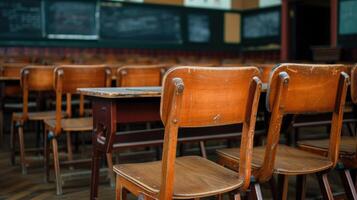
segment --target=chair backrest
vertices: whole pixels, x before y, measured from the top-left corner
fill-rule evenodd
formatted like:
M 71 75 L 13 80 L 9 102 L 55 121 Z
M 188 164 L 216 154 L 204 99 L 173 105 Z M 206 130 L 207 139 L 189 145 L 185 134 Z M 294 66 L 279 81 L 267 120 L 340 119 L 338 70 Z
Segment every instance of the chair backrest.
M 352 68 L 351 73 L 351 94 L 352 102 L 355 104 L 357 104 L 357 65 L 356 63 L 355 67 Z
M 333 113 L 330 138 L 329 157 L 334 165 L 337 163 L 343 114 L 343 109 L 346 97 L 347 88 L 349 83 L 349 77 L 343 70 L 343 65 L 325 65 L 303 64 L 282 64 L 273 70 L 270 77 L 267 98 L 267 109 L 272 112 L 269 127 L 264 161 L 259 173 L 258 178 L 263 181 L 269 179 L 272 175 L 275 159 L 276 148 L 279 141 L 280 131 L 283 116 L 286 114 L 303 114 L 326 113 Z
M 117 87 L 132 87 L 153 86 L 161 86 L 162 77 L 165 72 L 165 66 L 163 65 L 127 65 L 129 66 L 125 66 L 118 68 L 116 77 L 117 79 Z
M 242 123 L 243 127 L 240 153 L 241 157 L 241 162 L 239 168 L 239 176 L 244 179 L 244 186 L 249 187 L 251 157 L 256 116 L 261 87 L 261 83 L 259 77 L 260 73 L 256 67 L 236 68 L 185 67 L 178 67 L 169 70 L 164 77 L 163 84 L 163 93 L 162 93 L 160 114 L 165 127 L 162 173 L 162 180 L 160 192 L 160 199 L 168 199 L 172 197 L 172 186 L 174 179 L 174 166 L 176 154 L 176 149 L 178 128 L 183 127 L 206 127 Z
M 66 113 L 69 118 L 72 114 L 71 109 L 71 94 L 75 94 L 78 93 L 77 88 L 107 87 L 111 86 L 111 72 L 110 68 L 103 65 L 63 65 L 55 68 L 54 73 L 54 89 L 56 92 L 56 127 L 55 134 L 59 134 L 61 130 L 60 121 L 61 123 L 62 101 L 62 95 L 65 94 L 67 98 L 66 103 Z M 81 117 L 84 113 L 84 99 L 82 95 L 80 95 L 80 108 L 79 112 Z
M 29 92 L 34 91 L 40 92 L 43 91 L 53 91 L 53 83 L 54 79 L 53 77 L 54 67 L 52 66 L 40 66 L 32 65 L 34 66 L 29 66 L 22 68 L 21 73 L 21 85 L 23 93 L 23 114 L 24 118 L 26 118 L 28 114 L 28 104 Z
M 16 78 L 20 79 L 21 69 L 28 65 L 28 63 L 5 63 L 0 66 L 0 76 L 3 77 L 7 77 Z
M 6 78 L 10 80 L 16 80 L 14 81 L 20 80 L 20 75 L 21 69 L 27 65 L 29 64 L 27 63 L 4 63 L 0 65 L 0 77 L 2 77 Z M 20 84 L 19 84 L 15 82 L 15 84 L 11 83 L 12 84 L 6 84 L 5 87 L 1 87 L 0 95 L 1 97 L 16 96 L 20 96 L 22 95 L 21 88 Z

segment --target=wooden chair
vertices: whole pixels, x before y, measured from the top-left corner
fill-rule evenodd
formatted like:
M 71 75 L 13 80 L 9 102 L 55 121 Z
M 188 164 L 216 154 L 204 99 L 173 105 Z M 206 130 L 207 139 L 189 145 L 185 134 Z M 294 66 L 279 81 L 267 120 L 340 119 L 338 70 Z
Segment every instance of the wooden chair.
M 293 115 L 289 116 L 290 118 L 290 124 L 287 124 L 287 129 L 288 129 L 285 133 L 285 137 L 287 144 L 292 145 L 296 145 L 296 142 L 300 140 L 310 140 L 315 139 L 328 138 L 330 130 L 331 120 L 331 113 L 316 113 L 318 114 L 308 116 L 304 115 Z M 353 108 L 353 104 L 350 99 L 346 99 L 344 110 L 343 123 L 343 134 L 346 130 L 352 137 L 355 133 L 355 130 L 353 130 L 353 125 L 357 123 L 357 119 L 354 114 Z M 309 135 L 301 135 L 300 130 L 309 127 L 318 127 L 325 128 L 326 131 L 321 131 L 317 134 Z M 344 64 L 342 71 L 349 75 L 351 75 L 352 65 L 348 65 Z M 346 95 L 349 96 L 349 94 Z
M 51 140 L 53 152 L 54 166 L 56 181 L 57 195 L 62 194 L 62 177 L 60 172 L 60 168 L 57 139 L 60 137 L 62 132 L 66 132 L 66 136 L 68 156 L 68 161 L 62 163 L 65 164 L 78 163 L 78 161 L 73 161 L 71 142 L 71 132 L 75 132 L 92 131 L 93 127 L 93 119 L 90 117 L 83 117 L 84 113 L 84 99 L 82 95 L 80 98 L 80 105 L 79 118 L 72 118 L 71 99 L 71 95 L 77 93 L 77 88 L 100 87 L 108 87 L 111 83 L 111 72 L 110 68 L 100 65 L 65 65 L 54 68 L 54 89 L 56 93 L 56 115 L 55 119 L 45 120 L 45 138 Z M 49 177 L 49 147 L 48 140 L 45 140 L 45 148 L 44 152 L 45 162 L 45 169 L 46 173 L 45 178 L 47 181 Z M 66 94 L 66 114 L 67 118 L 62 118 L 62 95 Z
M 161 86 L 161 81 L 164 74 L 166 70 L 164 65 L 127 65 L 129 66 L 118 67 L 116 75 L 117 79 L 116 83 L 117 87 L 134 87 L 155 86 Z
M 337 168 L 339 170 L 340 174 L 346 193 L 347 197 L 350 199 L 357 199 L 356 189 L 356 185 L 353 183 L 350 172 L 350 169 L 357 169 L 357 152 L 356 154 L 357 147 L 357 136 L 341 136 L 340 146 L 339 161 Z M 298 147 L 304 150 L 318 154 L 326 156 L 328 154 L 329 146 L 329 139 L 323 139 L 321 140 L 303 140 L 297 142 Z M 357 105 L 357 66 L 352 69 L 351 75 L 351 95 L 353 103 Z
M 2 143 L 3 142 L 4 128 L 4 112 L 7 111 L 14 110 L 18 110 L 22 108 L 22 104 L 17 103 L 16 101 L 14 102 L 7 101 L 8 99 L 16 97 L 14 98 L 18 99 L 21 95 L 20 78 L 20 73 L 21 69 L 27 65 L 29 64 L 27 63 L 5 63 L 0 65 L 0 79 L 1 77 L 0 84 L 0 142 Z M 32 102 L 29 106 L 33 107 L 36 105 Z
M 144 87 L 157 86 L 161 86 L 162 78 L 166 70 L 166 65 L 128 65 L 117 68 L 116 75 L 116 87 Z M 108 154 L 106 155 L 108 162 L 109 173 L 108 175 L 111 180 L 111 185 L 115 185 L 115 176 L 113 171 L 113 167 L 112 154 Z M 147 130 L 151 128 L 151 124 L 147 122 L 146 126 Z
M 116 199 L 126 199 L 126 190 L 143 199 L 158 199 L 162 200 L 173 199 L 198 199 L 204 197 L 218 195 L 235 190 L 239 188 L 245 189 L 250 183 L 250 170 L 251 154 L 256 116 L 261 86 L 258 69 L 253 67 L 249 68 L 235 68 L 179 67 L 171 70 L 164 77 L 160 111 L 162 121 L 165 125 L 164 150 L 162 161 L 151 162 L 138 164 L 126 164 L 114 166 L 114 170 L 117 174 L 116 191 Z M 243 161 L 238 173 L 222 167 L 204 158 L 196 156 L 176 157 L 176 148 L 179 128 L 190 127 L 208 127 L 239 123 L 243 124 L 241 156 L 243 154 Z
M 349 79 L 348 75 L 342 71 L 342 65 L 324 65 L 282 64 L 273 70 L 270 78 L 267 101 L 267 109 L 272 112 L 270 121 L 266 146 L 257 147 L 253 149 L 253 158 L 252 162 L 254 179 L 258 182 L 251 186 L 253 190 L 258 187 L 258 184 L 268 181 L 272 177 L 273 173 L 278 175 L 279 181 L 279 199 L 287 199 L 288 183 L 288 177 L 296 175 L 298 180 L 297 187 L 297 199 L 303 199 L 305 195 L 304 185 L 306 175 L 315 173 L 317 175 L 324 199 L 333 199 L 332 193 L 327 178 L 327 172 L 337 164 L 339 149 L 343 111 Z M 329 143 L 328 156 L 322 156 L 318 155 L 292 147 L 278 144 L 279 140 L 283 116 L 287 114 L 317 113 L 326 112 L 333 113 L 332 122 L 332 128 Z M 233 169 L 238 165 L 241 160 L 237 147 L 232 149 L 224 149 L 218 151 L 219 159 L 219 163 Z M 261 197 L 259 190 L 255 190 L 256 194 Z
M 23 129 L 25 122 L 29 121 L 42 122 L 47 119 L 55 119 L 55 111 L 46 111 L 34 112 L 29 111 L 29 92 L 38 92 L 53 91 L 53 74 L 54 66 L 29 66 L 22 69 L 21 74 L 21 82 L 23 101 L 23 105 L 22 112 L 16 112 L 12 114 L 11 133 L 11 147 L 12 151 L 11 159 L 14 164 L 15 161 L 16 145 L 16 135 L 13 127 L 17 127 L 18 133 L 18 142 L 20 149 L 20 159 L 22 171 L 23 175 L 27 173 L 27 166 L 28 164 L 25 157 L 25 151 L 24 133 Z M 62 112 L 62 117 L 64 114 Z

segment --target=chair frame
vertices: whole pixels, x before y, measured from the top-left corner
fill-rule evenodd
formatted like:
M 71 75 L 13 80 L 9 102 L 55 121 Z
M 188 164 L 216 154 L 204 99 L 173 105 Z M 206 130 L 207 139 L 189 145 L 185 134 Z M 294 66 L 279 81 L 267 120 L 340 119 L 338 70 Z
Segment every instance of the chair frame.
M 208 71 L 213 69 L 202 67 L 198 68 L 192 67 L 180 67 L 169 70 L 164 78 L 164 86 L 161 101 L 161 107 L 160 111 L 162 121 L 165 126 L 164 146 L 163 149 L 161 183 L 159 195 L 151 194 L 133 183 L 121 175 L 117 173 L 116 199 L 126 199 L 126 190 L 143 199 L 159 199 L 161 200 L 172 199 L 174 192 L 175 169 L 176 149 L 177 145 L 178 129 L 182 127 L 193 127 L 216 126 L 222 124 L 239 123 L 243 123 L 243 127 L 241 144 L 242 146 L 241 153 L 243 156 L 243 164 L 239 166 L 238 175 L 239 179 L 243 180 L 242 190 L 244 190 L 249 186 L 250 182 L 251 165 L 253 142 L 254 132 L 256 119 L 256 115 L 261 89 L 261 82 L 259 78 L 259 71 L 256 67 L 256 75 L 252 79 L 247 92 L 247 99 L 245 113 L 242 110 L 243 115 L 242 119 L 227 119 L 220 121 L 214 117 L 214 120 L 202 119 L 191 123 L 189 119 L 185 116 L 185 112 L 182 112 L 184 106 L 189 107 L 190 102 L 185 102 L 184 95 L 185 87 L 191 88 L 187 92 L 196 90 L 194 86 L 184 85 L 184 78 L 180 77 L 171 77 L 170 73 L 172 73 L 176 70 L 204 70 Z M 239 192 L 234 198 L 240 199 Z M 221 68 L 220 70 L 230 69 L 234 68 Z M 215 85 L 215 83 L 206 83 L 209 85 Z M 245 68 L 251 71 L 252 68 Z M 246 70 L 236 68 L 238 70 Z
M 309 113 L 318 112 L 333 112 L 330 142 L 330 147 L 328 151 L 328 157 L 332 163 L 332 167 L 336 165 L 338 158 L 339 146 L 342 123 L 343 109 L 346 97 L 347 89 L 349 82 L 349 76 L 341 70 L 340 71 L 337 89 L 337 94 L 334 105 L 330 105 L 329 109 L 321 108 L 307 108 L 299 107 L 292 109 L 287 106 L 291 106 L 291 102 L 287 102 L 287 97 L 289 94 L 289 89 L 291 78 L 287 72 L 283 70 L 286 67 L 303 67 L 312 68 L 321 66 L 326 67 L 331 65 L 319 65 L 297 64 L 283 64 L 273 69 L 271 74 L 266 102 L 268 111 L 271 111 L 271 115 L 268 132 L 267 141 L 263 163 L 259 169 L 254 174 L 257 184 L 269 181 L 273 181 L 272 177 L 276 172 L 274 171 L 275 167 L 276 154 L 279 142 L 283 116 L 286 114 Z M 325 199 L 332 199 L 332 193 L 327 178 L 327 174 L 328 170 L 316 173 L 318 178 L 323 195 Z M 272 195 L 276 198 L 287 199 L 288 181 L 288 176 L 284 174 L 279 174 L 279 196 L 274 191 Z M 298 175 L 298 182 L 297 187 L 301 189 L 301 193 L 297 192 L 297 198 L 304 198 L 305 175 Z M 229 166 L 238 161 L 228 159 L 220 156 L 219 161 L 222 165 Z M 341 69 L 342 65 L 333 65 L 336 71 L 336 68 Z M 297 68 L 292 68 L 293 73 L 297 73 Z M 273 77 L 276 73 L 275 82 L 273 82 Z M 261 197 L 261 193 L 257 193 L 256 196 Z
M 11 154 L 11 162 L 15 163 L 15 151 L 16 138 L 15 129 L 17 129 L 18 138 L 18 142 L 20 147 L 20 159 L 22 171 L 23 174 L 27 174 L 27 164 L 25 156 L 25 152 L 24 133 L 23 127 L 26 121 L 37 121 L 42 124 L 46 117 L 38 117 L 35 119 L 28 118 L 30 113 L 32 116 L 41 115 L 41 113 L 37 112 L 29 112 L 28 106 L 29 100 L 28 102 L 30 92 L 47 92 L 52 90 L 53 76 L 47 79 L 43 79 L 43 77 L 39 77 L 44 75 L 48 77 L 53 74 L 53 66 L 42 66 L 30 65 L 25 67 L 21 71 L 21 79 L 20 81 L 22 90 L 23 98 L 23 106 L 22 112 L 19 117 L 19 113 L 13 113 L 12 117 L 11 126 L 10 138 Z
M 55 177 L 56 177 L 56 191 L 57 195 L 62 195 L 62 176 L 60 170 L 60 165 L 57 138 L 61 136 L 62 130 L 61 124 L 62 120 L 62 96 L 66 94 L 66 115 L 67 119 L 72 118 L 72 109 L 71 100 L 72 94 L 77 94 L 77 87 L 110 87 L 112 79 L 111 74 L 111 69 L 104 65 L 63 65 L 55 68 L 54 73 L 54 83 L 53 88 L 56 94 L 56 108 L 55 127 L 53 128 L 48 125 L 45 120 L 45 138 L 44 153 L 45 179 L 48 183 L 50 172 L 49 154 L 50 156 L 49 142 L 51 141 L 53 153 Z M 68 161 L 62 163 L 72 166 L 75 164 L 91 161 L 89 159 L 73 160 L 71 136 L 70 132 L 92 131 L 92 129 L 84 130 L 70 130 L 66 131 L 67 153 Z M 64 70 L 73 70 L 69 73 L 75 73 L 75 70 L 82 70 L 84 71 L 88 68 L 97 70 L 102 70 L 102 75 L 96 73 L 98 72 L 91 72 L 92 77 L 87 77 L 85 74 L 77 75 L 82 77 L 72 84 L 72 81 L 67 82 L 62 79 L 66 76 Z M 74 119 L 81 119 L 84 115 L 84 96 L 80 94 L 79 113 L 79 118 Z M 104 82 L 100 83 L 92 82 L 97 80 L 99 78 L 103 78 Z

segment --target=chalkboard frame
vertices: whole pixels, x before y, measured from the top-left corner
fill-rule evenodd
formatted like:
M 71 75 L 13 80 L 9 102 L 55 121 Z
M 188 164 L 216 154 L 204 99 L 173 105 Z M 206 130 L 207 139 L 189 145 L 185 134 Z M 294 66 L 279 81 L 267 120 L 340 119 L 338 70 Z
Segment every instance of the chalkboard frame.
M 275 6 L 262 8 L 252 9 L 242 12 L 241 30 L 242 40 L 242 44 L 244 47 L 251 46 L 262 46 L 270 44 L 280 44 L 281 38 L 281 6 L 279 5 L 280 6 Z M 278 35 L 277 36 L 273 36 L 256 38 L 245 38 L 244 35 L 244 18 L 249 15 L 259 14 L 268 12 L 272 12 L 270 11 L 277 11 L 279 14 L 279 19 L 280 19 Z
M 105 39 L 100 38 L 99 31 L 98 32 L 99 38 L 95 40 L 64 39 L 48 38 L 46 32 L 46 36 L 41 38 L 31 38 L 27 39 L 19 38 L 15 38 L 11 39 L 0 37 L 0 46 L 17 46 L 40 47 L 68 47 L 91 48 L 117 48 L 154 49 L 183 50 L 202 51 L 203 48 L 206 51 L 225 51 L 230 52 L 235 51 L 237 52 L 241 50 L 241 44 L 224 43 L 224 15 L 226 12 L 242 14 L 242 11 L 238 10 L 223 10 L 203 8 L 195 8 L 171 5 L 165 5 L 142 3 L 119 2 L 123 4 L 134 4 L 137 6 L 150 7 L 154 7 L 162 9 L 173 9 L 181 13 L 181 32 L 183 43 L 170 43 L 157 41 L 151 42 L 137 42 L 129 41 L 131 42 Z M 187 26 L 187 14 L 208 14 L 210 18 L 211 38 L 210 42 L 204 43 L 190 42 L 188 41 Z M 95 0 L 99 3 L 105 0 Z M 42 0 L 44 5 L 47 0 Z M 84 0 L 75 0 L 79 2 Z
M 340 19 L 340 8 L 341 2 L 344 0 L 340 0 L 338 4 L 337 24 L 337 28 L 338 42 L 338 46 L 343 47 L 351 48 L 356 47 L 357 47 L 357 33 L 355 34 L 340 34 L 340 23 L 339 25 Z

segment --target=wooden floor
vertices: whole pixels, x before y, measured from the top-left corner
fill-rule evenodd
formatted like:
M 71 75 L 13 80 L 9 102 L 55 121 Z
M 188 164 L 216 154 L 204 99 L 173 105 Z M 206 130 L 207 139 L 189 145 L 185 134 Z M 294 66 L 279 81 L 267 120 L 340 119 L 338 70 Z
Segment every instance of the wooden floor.
M 40 156 L 36 156 L 37 160 L 28 170 L 28 175 L 22 175 L 19 165 L 11 166 L 9 159 L 9 152 L 6 143 L 5 146 L 0 147 L 0 200 L 7 199 L 17 199 L 21 200 L 26 199 L 40 200 L 61 199 L 72 199 L 76 200 L 85 199 L 89 199 L 90 187 L 89 188 L 90 179 L 90 175 L 86 175 L 76 180 L 69 180 L 65 182 L 63 190 L 64 194 L 58 197 L 55 192 L 55 185 L 53 181 L 54 177 L 52 173 L 50 183 L 44 183 L 42 161 Z M 101 183 L 99 191 L 99 199 L 115 199 L 115 193 L 114 188 L 110 187 L 109 182 L 106 176 L 101 176 Z M 308 176 L 307 183 L 307 199 L 321 199 L 321 195 L 316 181 L 315 176 Z M 334 193 L 340 193 L 344 191 L 341 187 L 340 180 L 335 171 L 329 175 L 329 179 L 332 185 Z M 295 199 L 295 177 L 291 177 L 289 181 L 289 199 Z M 264 199 L 271 199 L 269 185 L 262 185 Z M 144 155 L 145 159 L 151 156 L 149 159 L 155 160 L 155 151 L 151 150 L 151 153 Z M 192 148 L 186 151 L 187 154 L 198 154 L 198 149 Z M 214 147 L 210 151 L 210 158 L 215 160 Z M 137 155 L 132 157 L 136 159 L 130 161 L 133 162 L 138 160 Z M 344 199 L 343 197 L 338 199 Z M 128 199 L 134 199 L 133 197 Z

